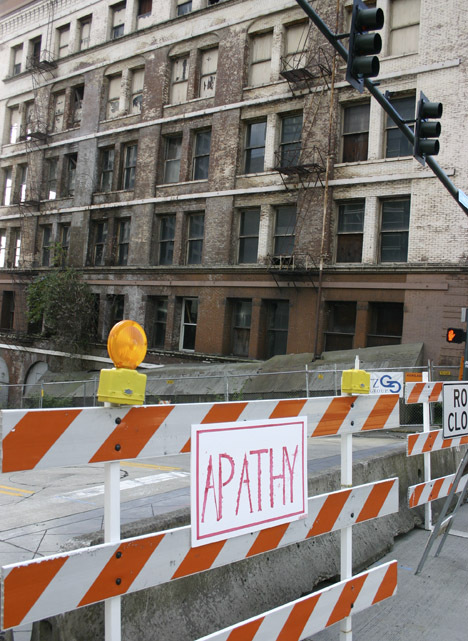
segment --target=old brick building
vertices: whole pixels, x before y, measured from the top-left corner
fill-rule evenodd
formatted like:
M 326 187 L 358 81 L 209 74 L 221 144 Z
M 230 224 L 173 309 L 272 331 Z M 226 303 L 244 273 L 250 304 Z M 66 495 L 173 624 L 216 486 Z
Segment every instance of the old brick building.
M 0 323 L 3 334 L 14 332 L 17 342 L 26 331 L 25 288 L 30 279 L 52 267 L 54 250 L 60 245 L 69 265 L 80 269 L 96 295 L 98 340 L 104 340 L 112 324 L 126 316 L 143 324 L 153 350 L 263 359 L 279 353 L 315 352 L 397 343 L 424 342 L 426 357 L 441 363 L 458 364 L 461 350 L 444 342 L 447 325 L 459 325 L 460 308 L 468 303 L 467 272 L 468 227 L 466 216 L 429 169 L 414 161 L 408 142 L 367 93 L 359 94 L 344 81 L 344 64 L 292 0 L 37 0 L 6 4 L 0 19 L 1 49 L 0 67 L 1 91 Z M 413 119 L 419 91 L 444 103 L 439 163 L 459 188 L 468 189 L 468 162 L 465 145 L 468 40 L 464 26 L 464 1 L 452 0 L 441 13 L 438 0 L 376 0 L 385 13 L 379 82 L 403 117 Z M 313 3 L 328 25 L 343 33 L 349 26 L 350 0 Z

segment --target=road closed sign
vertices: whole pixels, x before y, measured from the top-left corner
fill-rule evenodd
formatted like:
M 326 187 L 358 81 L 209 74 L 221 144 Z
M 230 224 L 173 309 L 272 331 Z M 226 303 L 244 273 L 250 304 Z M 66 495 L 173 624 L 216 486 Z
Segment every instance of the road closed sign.
M 191 470 L 191 498 L 192 546 L 198 546 L 306 517 L 307 511 L 307 417 L 226 423 L 192 425 Z
M 466 383 L 443 383 L 443 438 L 453 438 L 453 437 L 468 435 L 468 382 Z

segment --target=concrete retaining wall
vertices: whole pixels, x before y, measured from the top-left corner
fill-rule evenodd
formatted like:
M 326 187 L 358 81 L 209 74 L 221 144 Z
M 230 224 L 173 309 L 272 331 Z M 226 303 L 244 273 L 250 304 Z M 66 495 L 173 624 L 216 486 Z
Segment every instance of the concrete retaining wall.
M 126 641 L 190 641 L 268 610 L 307 594 L 323 586 L 324 582 L 334 582 L 339 579 L 340 532 L 319 537 L 227 566 L 122 597 L 122 638 Z M 362 570 L 387 553 L 393 546 L 394 538 L 423 523 L 423 508 L 409 509 L 407 505 L 407 487 L 423 481 L 422 456 L 407 457 L 402 446 L 402 452 L 354 464 L 353 485 L 396 476 L 400 479 L 400 513 L 353 526 L 353 563 L 355 572 Z M 104 606 L 102 603 L 36 623 L 33 629 L 32 641 L 85 641 L 104 639 Z M 131 537 L 183 525 L 189 521 L 188 509 L 174 513 L 163 519 L 147 519 L 124 529 L 123 537 Z M 434 478 L 454 472 L 462 453 L 451 450 L 432 454 L 432 473 Z M 340 480 L 339 468 L 309 479 L 309 496 L 339 490 Z M 73 548 L 101 543 L 100 534 L 88 537 L 73 540 Z M 442 504 L 442 499 L 434 508 L 434 513 Z

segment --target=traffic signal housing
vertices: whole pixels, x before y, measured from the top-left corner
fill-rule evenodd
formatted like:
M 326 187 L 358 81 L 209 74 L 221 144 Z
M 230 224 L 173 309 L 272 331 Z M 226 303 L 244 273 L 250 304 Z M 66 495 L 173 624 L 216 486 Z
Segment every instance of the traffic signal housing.
M 443 111 L 443 106 L 441 102 L 430 102 L 426 96 L 421 92 L 417 107 L 417 111 L 415 124 L 413 156 L 424 166 L 426 156 L 433 156 L 439 154 L 440 145 L 437 139 L 440 135 L 441 131 L 441 124 L 436 119 L 441 118 Z
M 382 46 L 381 35 L 372 31 L 381 29 L 384 24 L 384 14 L 381 8 L 368 8 L 362 0 L 354 0 L 353 5 L 350 31 L 346 80 L 362 94 L 364 87 L 364 79 L 378 76 L 380 68 L 380 63 L 376 54 L 380 53 Z
M 452 343 L 457 343 L 457 344 L 465 342 L 467 335 L 466 331 L 460 328 L 448 328 L 447 331 L 446 338 L 447 342 Z

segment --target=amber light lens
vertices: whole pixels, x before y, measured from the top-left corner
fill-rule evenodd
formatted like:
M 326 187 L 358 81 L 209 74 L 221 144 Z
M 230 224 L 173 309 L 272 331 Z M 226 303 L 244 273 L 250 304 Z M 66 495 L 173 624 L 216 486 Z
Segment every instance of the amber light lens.
M 147 349 L 147 340 L 146 335 L 142 327 L 134 321 L 128 320 L 123 320 L 116 324 L 109 333 L 107 345 L 109 355 L 116 368 L 136 369 L 140 363 L 144 360 Z

